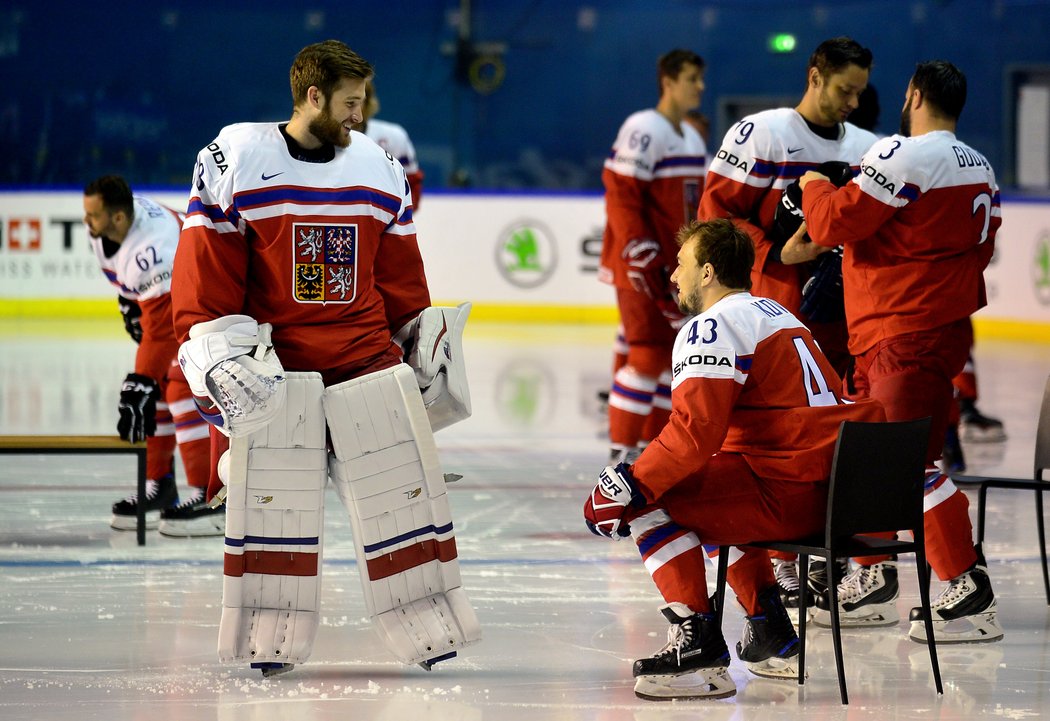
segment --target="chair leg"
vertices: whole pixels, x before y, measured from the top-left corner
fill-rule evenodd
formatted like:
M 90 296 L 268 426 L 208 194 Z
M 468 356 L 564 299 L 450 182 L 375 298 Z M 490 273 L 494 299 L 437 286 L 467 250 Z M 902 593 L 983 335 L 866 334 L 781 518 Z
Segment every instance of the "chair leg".
M 798 685 L 804 685 L 805 677 L 806 644 L 809 590 L 808 585 L 809 556 L 805 554 L 798 554 L 798 569 L 800 584 L 799 609 L 799 654 Z
M 930 582 L 929 569 L 926 561 L 924 547 L 916 549 L 916 563 L 922 612 L 932 668 L 937 692 L 943 696 L 943 691 L 935 640 L 930 603 L 930 593 L 929 586 Z
M 715 611 L 719 628 L 721 629 L 724 615 L 724 606 L 725 590 L 727 578 L 728 558 L 730 547 L 726 546 L 720 546 L 716 568 Z
M 840 580 L 837 565 L 834 561 L 837 557 L 827 548 L 828 552 L 826 557 L 827 563 L 830 603 L 830 612 L 837 673 L 838 677 L 841 701 L 843 705 L 848 705 L 848 697 L 844 671 L 844 665 L 841 638 L 841 631 L 837 589 Z
M 1042 563 L 1044 586 L 1048 605 L 1050 605 L 1050 570 L 1048 570 L 1048 562 L 1045 538 L 1045 529 L 1043 503 L 1043 493 L 1042 489 L 1036 489 L 1036 503 L 1037 525 L 1040 551 Z

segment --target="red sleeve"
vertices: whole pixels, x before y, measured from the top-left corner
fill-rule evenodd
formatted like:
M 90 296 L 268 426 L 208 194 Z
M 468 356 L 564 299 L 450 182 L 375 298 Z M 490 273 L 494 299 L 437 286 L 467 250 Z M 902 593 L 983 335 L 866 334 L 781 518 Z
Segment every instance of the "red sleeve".
M 245 238 L 236 232 L 220 233 L 211 227 L 188 225 L 183 228 L 175 258 L 171 291 L 175 332 L 179 342 L 187 340 L 190 328 L 195 324 L 224 316 L 243 312 L 248 262 L 248 248 Z
M 667 424 L 639 457 L 631 470 L 642 492 L 650 503 L 657 500 L 682 480 L 700 471 L 720 449 L 727 434 L 731 415 L 741 391 L 741 385 L 731 378 L 690 378 L 681 382 L 672 392 L 672 414 Z
M 897 212 L 897 208 L 880 202 L 863 191 L 857 183 L 849 183 L 840 189 L 835 187 L 830 181 L 815 180 L 808 183 L 803 191 L 803 214 L 806 219 L 807 233 L 813 241 L 823 246 L 834 247 L 870 237 Z
M 383 298 L 388 325 L 393 334 L 430 305 L 431 301 L 422 260 L 414 233 L 407 235 L 393 233 L 388 231 L 381 236 L 380 247 L 373 268 L 375 287 Z
M 171 295 L 165 294 L 160 297 L 140 302 L 142 313 L 140 321 L 143 329 L 143 336 L 137 350 L 135 362 L 135 372 L 158 381 L 164 378 L 171 363 L 178 353 L 178 344 L 175 338 L 172 316 Z
M 410 189 L 413 205 L 414 212 L 418 211 L 420 207 L 423 188 L 422 182 L 424 177 L 424 171 L 420 170 L 415 172 L 406 174 Z

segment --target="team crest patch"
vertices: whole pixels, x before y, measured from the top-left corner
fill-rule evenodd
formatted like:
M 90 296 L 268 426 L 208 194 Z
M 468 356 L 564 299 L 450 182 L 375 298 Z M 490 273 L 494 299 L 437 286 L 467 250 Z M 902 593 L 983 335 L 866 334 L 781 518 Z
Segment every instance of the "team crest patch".
M 293 228 L 293 266 L 294 270 L 293 287 L 294 298 L 299 302 L 350 303 L 356 296 L 357 254 L 357 235 L 358 229 L 356 225 L 308 224 L 294 223 Z

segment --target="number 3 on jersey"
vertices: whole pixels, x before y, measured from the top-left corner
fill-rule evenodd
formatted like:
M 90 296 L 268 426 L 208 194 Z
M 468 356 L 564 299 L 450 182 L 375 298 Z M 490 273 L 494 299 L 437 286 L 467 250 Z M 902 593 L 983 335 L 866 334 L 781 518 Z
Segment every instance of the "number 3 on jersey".
M 829 387 L 827 381 L 811 351 L 802 337 L 797 336 L 792 339 L 801 364 L 803 376 L 803 383 L 810 407 L 829 406 L 837 405 L 837 400 L 835 394 Z

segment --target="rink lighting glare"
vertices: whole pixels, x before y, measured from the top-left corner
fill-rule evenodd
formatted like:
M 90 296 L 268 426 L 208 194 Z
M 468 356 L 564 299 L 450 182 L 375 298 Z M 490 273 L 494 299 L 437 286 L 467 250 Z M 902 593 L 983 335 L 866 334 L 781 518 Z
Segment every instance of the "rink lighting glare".
M 787 33 L 778 33 L 770 37 L 768 41 L 768 46 L 770 51 L 776 53 L 789 53 L 795 51 L 797 44 L 797 40 L 794 35 Z

